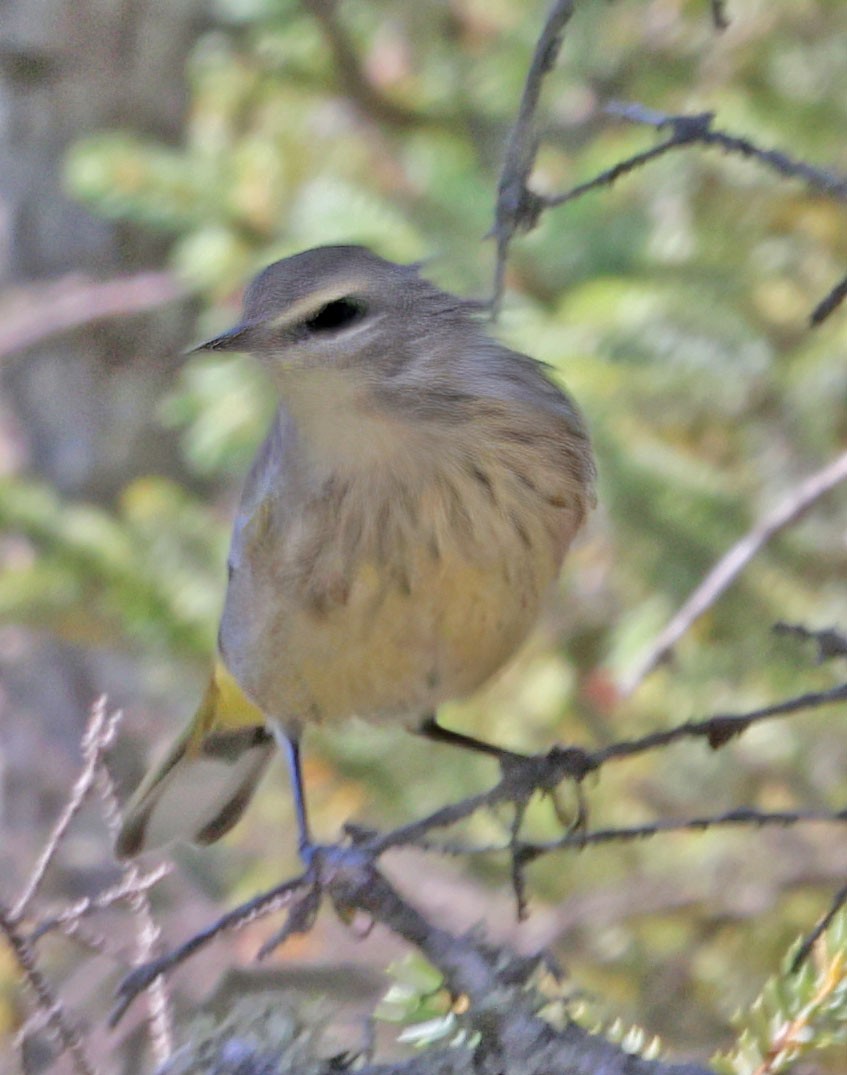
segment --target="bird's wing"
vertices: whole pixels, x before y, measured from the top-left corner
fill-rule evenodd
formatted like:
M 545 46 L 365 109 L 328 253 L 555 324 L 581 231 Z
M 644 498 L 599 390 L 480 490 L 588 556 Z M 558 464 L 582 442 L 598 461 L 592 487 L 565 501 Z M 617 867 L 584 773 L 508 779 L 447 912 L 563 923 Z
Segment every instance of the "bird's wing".
M 274 750 L 273 739 L 266 730 L 262 714 L 245 696 L 222 662 L 218 659 L 200 706 L 191 722 L 160 763 L 151 769 L 126 808 L 124 821 L 116 843 L 116 852 L 121 859 L 181 838 L 202 843 L 212 843 L 229 830 L 242 815 Z

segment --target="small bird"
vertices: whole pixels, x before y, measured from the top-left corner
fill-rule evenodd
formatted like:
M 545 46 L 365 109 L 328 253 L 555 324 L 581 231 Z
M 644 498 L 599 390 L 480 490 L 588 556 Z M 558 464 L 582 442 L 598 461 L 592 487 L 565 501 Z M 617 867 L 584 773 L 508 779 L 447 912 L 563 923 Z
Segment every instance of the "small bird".
M 576 405 L 536 360 L 511 350 L 485 333 L 478 305 L 445 292 L 422 277 L 417 266 L 394 264 L 359 246 L 325 246 L 275 262 L 258 275 L 246 289 L 241 323 L 196 350 L 251 352 L 263 366 L 280 399 L 274 420 L 247 477 L 232 535 L 226 596 L 214 669 L 199 711 L 160 766 L 147 775 L 128 806 L 116 850 L 122 858 L 180 837 L 204 844 L 216 840 L 239 820 L 277 743 L 288 758 L 301 854 L 307 858 L 313 846 L 303 789 L 299 744 L 305 727 L 352 718 L 398 723 L 427 737 L 499 756 L 515 755 L 437 724 L 438 705 L 470 695 L 502 667 L 529 634 L 560 570 L 563 557 L 594 501 L 595 468 L 588 433 Z

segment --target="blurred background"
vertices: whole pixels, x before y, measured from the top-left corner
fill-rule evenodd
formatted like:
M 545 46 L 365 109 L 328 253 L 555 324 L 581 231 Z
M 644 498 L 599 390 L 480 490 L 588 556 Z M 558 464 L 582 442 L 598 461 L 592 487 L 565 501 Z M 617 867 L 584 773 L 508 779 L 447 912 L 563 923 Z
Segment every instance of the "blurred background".
M 126 714 L 112 766 L 124 794 L 192 712 L 204 687 L 223 595 L 229 526 L 243 476 L 275 405 L 267 384 L 247 356 L 184 355 L 186 347 L 234 322 L 244 281 L 269 261 L 320 243 L 362 242 L 395 261 L 425 260 L 429 277 L 470 298 L 490 295 L 494 253 L 490 230 L 501 154 L 547 5 L 539 0 L 359 0 L 172 0 L 171 4 L 6 0 L 0 27 L 0 862 L 4 893 L 19 889 L 79 769 L 81 728 L 101 692 Z M 720 151 L 689 148 L 555 211 L 512 247 L 499 334 L 511 345 L 551 363 L 587 414 L 599 458 L 599 507 L 569 558 L 556 601 L 525 652 L 479 698 L 443 713 L 444 723 L 524 752 L 558 742 L 595 746 L 719 711 L 737 711 L 834 683 L 843 668 L 815 665 L 811 646 L 770 633 L 775 620 L 845 628 L 845 491 L 836 491 L 766 548 L 635 693 L 622 690 L 656 634 L 719 556 L 764 514 L 845 447 L 845 311 L 811 332 L 807 316 L 847 267 L 846 207 Z M 827 827 L 686 835 L 547 858 L 530 869 L 531 919 L 516 925 L 505 857 L 457 861 L 406 853 L 388 864 L 429 913 L 453 929 L 481 922 L 526 952 L 548 945 L 607 1015 L 642 1024 L 679 1052 L 704 1057 L 732 1040 L 731 1014 L 754 997 L 790 942 L 813 923 L 847 873 L 847 835 Z M 653 133 L 606 114 L 610 100 L 635 101 L 669 113 L 715 110 L 719 127 L 847 174 L 847 7 L 836 0 L 739 0 L 728 5 L 730 28 L 718 34 L 703 0 L 624 0 L 580 5 L 545 93 L 536 189 L 555 194 L 655 142 Z M 847 785 L 845 713 L 833 708 L 758 727 L 716 755 L 696 743 L 606 769 L 587 789 L 593 825 L 619 825 L 751 805 L 762 809 L 843 807 Z M 346 820 L 389 828 L 493 784 L 497 767 L 392 730 L 357 724 L 307 735 L 306 777 L 318 834 L 332 840 Z M 173 848 L 176 871 L 155 891 L 155 910 L 170 943 L 296 868 L 287 775 L 276 764 L 244 822 L 214 849 Z M 362 943 L 326 911 L 315 931 L 286 945 L 260 973 L 297 985 L 312 965 L 346 965 L 320 982 L 340 1010 L 370 1009 L 398 947 L 380 930 Z M 143 1062 L 132 1026 L 110 1038 L 101 1023 L 122 967 L 62 939 L 46 939 L 41 955 L 114 1072 Z M 79 818 L 45 884 L 43 908 L 98 891 L 117 878 L 103 821 L 93 807 Z M 184 1011 L 208 994 L 226 967 L 248 963 L 269 923 L 241 932 L 179 972 L 173 988 Z M 0 949 L 0 1054 L 24 1014 L 11 962 Z M 464 834 L 480 842 L 504 836 L 509 817 L 479 815 Z M 558 832 L 553 812 L 540 803 L 529 823 L 542 836 Z M 96 928 L 118 940 L 126 926 L 116 914 Z M 844 1070 L 828 1052 L 807 1073 Z

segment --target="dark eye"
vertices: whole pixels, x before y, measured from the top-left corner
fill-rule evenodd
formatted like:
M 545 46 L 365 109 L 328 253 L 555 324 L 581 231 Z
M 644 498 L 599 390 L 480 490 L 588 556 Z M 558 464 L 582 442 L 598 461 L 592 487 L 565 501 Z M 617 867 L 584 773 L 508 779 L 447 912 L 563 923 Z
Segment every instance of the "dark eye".
M 368 312 L 365 304 L 359 299 L 345 297 L 327 303 L 321 307 L 310 317 L 306 319 L 304 323 L 307 330 L 313 333 L 331 332 L 342 328 L 362 318 Z

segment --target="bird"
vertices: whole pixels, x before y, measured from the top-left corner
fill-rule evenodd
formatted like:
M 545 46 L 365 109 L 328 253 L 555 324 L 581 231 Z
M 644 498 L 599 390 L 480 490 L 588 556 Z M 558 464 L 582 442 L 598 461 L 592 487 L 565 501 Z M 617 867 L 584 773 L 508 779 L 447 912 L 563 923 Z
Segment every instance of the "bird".
M 258 360 L 278 398 L 274 419 L 248 473 L 233 527 L 216 654 L 206 693 L 188 726 L 130 799 L 115 848 L 122 859 L 179 839 L 205 844 L 218 839 L 240 819 L 273 753 L 280 748 L 288 760 L 301 857 L 314 850 L 301 769 L 300 740 L 311 725 L 333 726 L 354 717 L 402 726 L 422 736 L 501 757 L 514 756 L 501 747 L 444 727 L 436 718 L 441 703 L 470 696 L 501 669 L 529 635 L 559 574 L 564 556 L 595 502 L 595 463 L 586 422 L 574 401 L 544 364 L 497 341 L 486 329 L 481 304 L 449 293 L 426 279 L 419 266 L 390 262 L 362 245 L 316 247 L 274 262 L 246 287 L 239 324 L 194 349 L 200 352 L 249 352 Z

